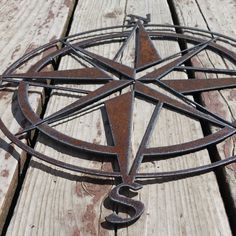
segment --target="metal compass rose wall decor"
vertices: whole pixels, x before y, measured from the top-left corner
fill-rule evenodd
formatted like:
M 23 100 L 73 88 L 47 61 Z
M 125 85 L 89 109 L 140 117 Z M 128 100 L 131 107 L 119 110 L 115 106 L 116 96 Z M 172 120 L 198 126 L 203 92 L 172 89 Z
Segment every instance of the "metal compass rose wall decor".
M 138 179 L 168 180 L 182 178 L 210 171 L 217 167 L 226 165 L 236 161 L 235 155 L 207 165 L 167 172 L 140 172 L 140 166 L 144 162 L 178 157 L 201 150 L 218 143 L 235 134 L 235 124 L 228 121 L 214 113 L 195 101 L 190 95 L 195 95 L 205 91 L 227 89 L 236 87 L 235 70 L 225 69 L 197 67 L 191 66 L 191 60 L 204 51 L 209 51 L 236 65 L 236 54 L 227 46 L 233 47 L 235 40 L 219 34 L 193 28 L 168 25 L 158 25 L 150 24 L 150 15 L 145 18 L 131 15 L 127 25 L 104 28 L 77 34 L 47 44 L 30 52 L 11 65 L 1 76 L 1 92 L 8 92 L 12 86 L 16 86 L 17 102 L 22 114 L 27 121 L 27 125 L 21 127 L 21 131 L 14 134 L 1 118 L 0 123 L 0 129 L 12 142 L 31 155 L 56 166 L 94 176 L 113 178 L 119 183 L 109 193 L 110 200 L 127 208 L 130 217 L 121 217 L 118 213 L 113 213 L 106 217 L 107 221 L 114 224 L 132 223 L 140 217 L 144 210 L 144 203 L 122 195 L 122 190 L 126 189 L 136 191 L 143 187 Z M 150 138 L 162 109 L 168 109 L 195 120 L 206 122 L 218 127 L 218 131 L 198 139 L 169 146 L 154 147 L 149 145 Z M 71 117 L 86 114 L 93 111 L 98 107 L 102 107 L 106 117 L 106 126 L 110 133 L 110 140 L 106 145 L 98 144 L 83 140 L 79 136 L 73 137 L 56 129 L 53 125 L 58 122 L 70 122 Z M 68 149 L 79 157 L 85 155 L 87 159 L 93 161 L 106 159 L 111 162 L 113 168 L 109 170 L 93 169 L 85 166 L 75 165 L 40 152 L 23 142 L 21 136 L 36 130 L 49 141 L 47 145 L 57 150 Z M 61 97 L 72 93 L 76 99 L 70 104 L 49 115 L 41 117 L 33 111 L 29 101 L 29 90 L 33 87 L 42 87 L 48 90 L 62 92 Z M 135 156 L 132 151 L 133 110 L 135 99 L 140 99 L 146 103 L 152 104 L 154 108 Z M 162 56 L 158 49 L 159 43 L 187 45 L 186 49 L 175 52 L 170 51 L 168 56 Z M 72 56 L 78 64 L 77 68 L 62 70 L 57 69 L 56 62 Z M 113 44 L 120 46 L 111 59 L 99 53 L 95 49 L 102 45 L 110 45 L 111 49 Z M 134 45 L 133 64 L 122 63 L 121 59 L 133 39 Z M 173 71 L 195 76 L 193 79 L 187 79 L 169 78 Z M 207 73 L 216 76 L 210 79 L 198 79 L 195 72 Z M 29 70 L 22 72 L 21 68 L 28 63 L 34 64 Z M 52 72 L 44 69 L 50 65 L 53 67 Z M 57 45 L 57 50 L 49 51 Z M 94 89 L 84 89 L 85 85 Z M 218 78 L 218 74 L 225 75 Z M 188 33 L 180 33 L 184 31 Z

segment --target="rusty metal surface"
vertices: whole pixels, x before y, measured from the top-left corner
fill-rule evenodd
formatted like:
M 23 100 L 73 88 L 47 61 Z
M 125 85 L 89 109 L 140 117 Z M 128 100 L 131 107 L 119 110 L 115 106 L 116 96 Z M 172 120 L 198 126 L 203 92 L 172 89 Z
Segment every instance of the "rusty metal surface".
M 30 124 L 14 135 L 0 118 L 0 129 L 12 142 L 33 156 L 57 166 L 91 175 L 117 178 L 121 182 L 109 194 L 110 200 L 126 207 L 131 217 L 123 218 L 114 213 L 106 218 L 108 222 L 116 224 L 132 223 L 136 221 L 144 211 L 144 204 L 120 194 L 123 188 L 136 191 L 143 187 L 135 181 L 142 178 L 156 178 L 162 181 L 186 177 L 211 171 L 215 168 L 229 164 L 236 161 L 236 156 L 207 165 L 188 169 L 168 172 L 146 173 L 140 173 L 139 168 L 144 159 L 153 160 L 172 158 L 207 148 L 220 142 L 236 133 L 235 124 L 230 122 L 206 109 L 206 108 L 185 96 L 197 94 L 202 92 L 236 87 L 236 70 L 208 68 L 197 68 L 189 66 L 190 60 L 204 50 L 209 50 L 226 58 L 234 64 L 236 63 L 236 54 L 220 44 L 230 41 L 232 45 L 236 43 L 234 39 L 215 33 L 192 28 L 181 27 L 189 30 L 194 34 L 202 33 L 206 34 L 206 40 L 193 36 L 175 33 L 175 29 L 180 26 L 150 25 L 150 14 L 145 18 L 131 15 L 128 25 L 106 28 L 106 31 L 110 30 L 117 31 L 109 33 L 101 33 L 90 37 L 91 33 L 101 32 L 105 29 L 100 29 L 79 34 L 58 40 L 34 50 L 21 58 L 6 70 L 1 77 L 1 91 L 5 91 L 13 85 L 17 87 L 18 104 L 25 118 Z M 217 132 L 197 140 L 166 147 L 147 147 L 155 125 L 162 108 L 170 109 L 199 121 L 210 122 L 221 129 Z M 86 112 L 99 105 L 103 105 L 106 112 L 112 136 L 112 145 L 99 145 L 71 137 L 55 129 L 49 125 L 79 113 Z M 76 152 L 85 153 L 89 156 L 109 159 L 118 164 L 118 168 L 111 172 L 86 168 L 69 164 L 38 152 L 21 141 L 21 135 L 28 133 L 36 129 L 48 137 L 56 149 L 62 145 L 71 148 Z M 42 87 L 47 89 L 73 92 L 82 95 L 76 101 L 52 114 L 46 117 L 42 118 L 33 111 L 29 102 L 29 86 Z M 131 135 L 134 98 L 139 98 L 156 105 L 135 157 L 131 159 Z M 192 47 L 176 53 L 171 53 L 167 58 L 162 58 L 153 44 L 153 40 L 158 40 L 191 43 Z M 90 67 L 66 70 L 42 71 L 47 65 L 52 64 L 55 68 L 55 61 L 65 56 L 75 56 L 87 63 Z M 175 78 L 168 80 L 164 78 L 173 71 L 198 72 L 224 74 L 225 78 L 202 79 L 194 78 L 186 80 Z M 119 41 L 122 45 L 114 57 L 110 59 L 89 51 L 89 47 L 113 42 Z M 136 37 L 134 64 L 133 68 L 116 61 L 120 57 L 132 36 Z M 17 69 L 38 54 L 61 43 L 63 47 L 41 59 L 30 68 L 28 72 L 22 73 L 16 73 Z M 62 86 L 59 84 L 98 84 L 103 85 L 93 91 Z M 150 88 L 147 84 L 152 84 L 168 92 L 171 96 Z M 127 88 L 132 89 L 113 98 L 107 98 L 116 92 L 122 91 Z M 152 71 L 142 77 L 137 73 L 153 67 Z M 129 163 L 133 161 L 129 169 Z M 46 82 L 50 79 L 51 83 Z M 76 42 L 72 41 L 77 38 Z

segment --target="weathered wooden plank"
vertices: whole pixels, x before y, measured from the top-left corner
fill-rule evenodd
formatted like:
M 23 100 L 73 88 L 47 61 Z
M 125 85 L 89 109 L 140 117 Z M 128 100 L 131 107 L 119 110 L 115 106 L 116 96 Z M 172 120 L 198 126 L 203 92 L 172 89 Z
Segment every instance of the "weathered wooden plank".
M 33 158 L 34 162 L 32 162 L 28 170 L 22 192 L 7 234 L 12 235 L 25 234 L 36 235 L 40 234 L 45 235 L 113 235 L 115 230 L 106 230 L 101 225 L 104 219 L 104 217 L 111 213 L 103 207 L 103 202 L 112 186 L 112 182 L 103 180 L 97 181 L 91 180 L 83 175 L 59 169 L 49 165 L 40 168 L 39 161 Z M 124 17 L 125 1 L 79 1 L 74 14 L 73 21 L 70 31 L 71 34 L 106 26 L 118 25 L 123 23 Z M 62 132 L 72 136 L 77 136 L 78 131 L 81 135 L 81 139 L 100 144 L 106 143 L 105 137 L 103 133 L 103 123 L 100 111 L 61 125 L 56 128 Z M 66 99 L 55 92 L 52 95 L 48 104 L 46 116 L 69 104 L 77 99 L 69 96 Z M 60 152 L 56 152 L 43 144 L 40 138 L 35 148 L 42 153 L 54 156 L 56 158 L 66 160 L 69 164 L 75 161 L 70 156 Z M 74 68 L 79 65 L 76 61 L 70 58 L 63 58 L 60 65 L 60 69 L 65 69 Z M 96 52 L 108 57 L 116 52 L 116 47 L 109 47 L 101 46 Z M 82 159 L 78 164 L 92 168 L 106 168 L 105 164 L 97 164 Z M 89 89 L 94 89 L 94 86 L 89 86 Z M 100 181 L 100 186 L 95 183 Z M 47 168 L 49 172 L 45 171 Z
M 69 17 L 73 7 L 73 1 L 67 1 L 61 0 L 46 2 L 45 1 L 1 1 L 0 16 L 0 49 L 1 53 L 0 60 L 0 73 L 2 73 L 9 65 L 29 51 L 45 43 L 53 40 L 58 37 L 62 36 L 65 32 Z M 18 178 L 25 161 L 25 154 L 17 148 L 9 145 L 9 142 L 1 132 L 0 135 L 0 217 L 0 234 L 13 196 L 18 182 Z M 3 91 L 0 91 L 0 97 L 1 117 L 11 129 L 12 132 L 17 132 L 21 126 L 12 118 L 12 109 L 14 109 L 14 116 L 20 118 L 19 123 L 23 121 L 19 114 L 19 111 L 15 105 L 11 106 L 14 93 L 14 87 L 11 95 L 8 94 Z M 31 105 L 36 111 L 40 111 L 42 100 L 42 94 L 40 96 L 35 93 L 30 96 Z
M 221 33 L 234 38 L 236 37 L 236 31 L 235 27 L 236 19 L 235 15 L 236 7 L 235 2 L 226 0 L 227 1 L 198 1 L 192 0 L 194 1 L 174 1 L 174 3 L 180 24 L 187 26 L 196 26 L 203 29 L 208 29 L 212 31 Z M 232 122 L 236 118 L 235 114 L 236 110 L 235 103 L 235 89 L 230 89 L 228 90 L 222 90 L 218 92 L 217 91 L 213 92 L 203 93 L 202 97 L 203 101 L 209 109 L 225 118 L 227 120 Z M 206 54 L 200 56 L 193 61 L 194 65 L 198 66 L 199 64 L 203 66 L 213 66 L 217 68 L 234 68 L 226 61 L 225 61 L 211 53 Z M 235 155 L 235 138 L 234 136 L 216 146 L 220 157 L 222 159 Z M 231 207 L 235 209 L 236 205 L 236 190 L 235 186 L 236 182 L 235 173 L 235 164 L 232 164 L 224 168 L 227 181 L 229 185 L 230 193 L 234 201 L 234 206 Z M 207 76 L 200 72 L 197 76 L 204 78 Z M 234 46 L 230 49 L 235 51 Z
M 104 181 L 102 186 L 97 186 L 83 176 L 40 163 L 35 158 L 28 171 L 22 191 L 8 231 L 8 235 L 28 234 L 33 235 L 43 234 L 50 235 L 54 234 L 61 235 L 110 235 L 116 232 L 103 228 L 101 223 L 109 212 L 101 205 L 111 187 L 110 182 Z M 205 175 L 167 183 L 146 185 L 139 193 L 139 198 L 145 203 L 146 209 L 144 213 L 137 223 L 127 228 L 117 230 L 117 235 L 133 235 L 137 234 L 150 235 L 227 235 L 231 234 L 224 208 L 213 172 Z M 114 25 L 123 23 L 125 14 L 132 13 L 142 15 L 150 12 L 154 23 L 172 23 L 167 1 L 146 1 L 138 2 L 129 0 L 119 2 L 111 1 L 79 1 L 71 31 L 75 32 L 102 26 Z M 158 124 L 164 132 L 155 132 L 152 138 L 152 145 L 159 144 L 163 145 L 195 139 L 202 136 L 200 125 L 192 120 L 166 111 L 162 113 Z M 106 143 L 105 139 L 97 127 L 102 127 L 101 117 L 98 111 L 92 115 L 73 121 L 69 126 L 65 123 L 57 127 L 59 130 L 76 136 L 76 131 L 80 130 L 83 138 L 90 141 L 101 143 Z M 169 170 L 185 168 L 210 163 L 207 152 L 203 151 L 193 155 L 189 155 L 181 159 L 173 160 L 168 166 L 165 162 L 146 164 L 142 167 L 142 171 Z M 133 151 L 136 151 L 153 107 L 140 101 L 135 106 L 133 141 Z M 74 101 L 75 98 L 62 99 L 54 93 L 48 105 L 48 114 Z M 52 154 L 57 158 L 66 160 L 70 163 L 75 163 L 66 154 L 54 151 L 43 144 L 40 138 L 36 149 L 47 154 Z M 156 43 L 157 47 L 163 57 L 171 50 L 179 50 L 178 45 L 172 44 L 168 47 Z M 117 50 L 113 48 L 99 48 L 96 52 L 108 56 Z M 73 68 L 76 63 L 68 59 L 64 59 L 60 69 Z M 130 54 L 123 56 L 122 62 L 129 63 L 131 58 Z M 89 163 L 89 167 L 95 167 L 95 163 Z M 91 20 L 89 16 L 96 12 Z M 176 127 L 170 130 L 166 127 Z M 85 164 L 84 160 L 79 164 Z M 100 168 L 105 168 L 103 164 Z M 90 135 L 87 135 L 88 130 Z
M 222 201 L 219 192 L 215 177 L 213 173 L 195 177 L 166 183 L 157 183 L 145 186 L 137 197 L 143 201 L 146 207 L 145 213 L 142 215 L 137 224 L 132 225 L 127 228 L 118 229 L 117 234 L 120 235 L 206 235 L 231 235 L 230 230 Z M 151 145 L 169 145 L 175 143 L 180 143 L 202 137 L 201 127 L 198 123 L 179 115 L 164 110 L 158 121 L 158 125 L 154 132 Z M 131 14 L 144 15 L 147 13 L 151 13 L 153 23 L 168 24 L 172 24 L 171 16 L 167 1 L 141 1 L 137 6 L 136 1 L 129 0 L 127 3 L 126 13 Z M 206 164 L 210 162 L 208 154 L 205 150 L 195 154 L 187 155 L 176 160 L 172 160 L 168 163 L 162 162 L 153 163 L 149 165 L 144 165 L 142 171 L 148 170 L 151 171 L 167 171 L 186 168 Z M 137 104 L 136 112 L 135 133 L 136 146 L 145 129 L 144 124 L 148 122 L 148 118 L 151 108 L 144 104 Z M 167 45 L 156 42 L 156 46 L 159 51 L 161 56 L 164 57 L 171 51 L 175 52 L 179 50 L 178 45 L 174 44 Z M 186 76 L 173 73 L 168 78 L 174 78 L 176 75 L 184 79 Z M 145 116 L 145 117 L 139 115 L 141 110 Z

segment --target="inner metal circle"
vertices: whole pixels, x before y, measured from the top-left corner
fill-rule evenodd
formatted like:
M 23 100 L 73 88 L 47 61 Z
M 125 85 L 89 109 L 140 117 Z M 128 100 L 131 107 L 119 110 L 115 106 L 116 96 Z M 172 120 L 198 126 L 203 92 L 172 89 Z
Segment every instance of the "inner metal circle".
M 54 140 L 63 144 L 87 153 L 106 155 L 116 157 L 117 153 L 114 146 L 106 146 L 93 144 L 70 137 L 52 128 L 44 122 L 36 128 Z M 11 141 L 24 150 L 32 155 L 52 164 L 68 169 L 89 174 L 110 177 L 119 177 L 121 176 L 120 172 L 107 172 L 74 166 L 54 159 L 36 151 L 22 142 L 7 129 L 2 120 L 0 120 L 0 127 L 3 132 Z M 176 155 L 180 155 L 196 151 L 205 148 L 209 144 L 203 145 L 206 140 L 212 144 L 219 142 L 235 133 L 232 129 L 226 127 L 221 130 L 204 138 L 184 144 L 165 147 L 160 150 L 160 155 L 168 155 L 170 149 L 174 151 Z M 181 177 L 188 174 L 196 174 L 209 171 L 216 167 L 223 165 L 226 165 L 236 160 L 235 155 L 225 160 L 220 161 L 204 166 L 189 169 L 170 172 L 154 173 L 140 173 L 135 176 L 138 178 L 162 178 Z M 97 45 L 111 42 L 115 40 L 121 41 L 125 41 L 131 31 L 124 31 L 108 34 L 95 36 L 89 39 L 85 39 L 79 42 L 74 44 L 74 46 L 78 46 L 84 49 Z M 174 41 L 183 40 L 187 43 L 197 44 L 205 42 L 204 40 L 198 37 L 174 33 L 176 32 L 166 32 L 155 29 L 151 31 L 148 31 L 149 37 L 154 40 L 157 39 Z M 49 44 L 47 44 L 21 58 L 4 72 L 3 77 L 13 74 L 15 70 L 26 62 L 30 60 L 41 51 L 45 49 L 54 47 L 57 44 L 68 39 L 73 40 L 73 37 L 84 36 L 91 33 L 100 32 L 96 30 L 62 39 Z M 33 125 L 41 121 L 40 117 L 32 110 L 28 101 L 28 84 L 21 82 L 18 89 L 22 96 L 19 96 L 19 102 L 24 106 L 25 116 Z M 73 52 L 71 48 L 64 47 L 49 54 L 48 56 L 44 57 L 31 67 L 30 72 L 39 72 L 49 64 L 53 62 L 56 58 L 65 56 Z M 228 59 L 235 64 L 236 60 L 236 54 L 224 47 L 216 43 L 212 42 L 207 48 Z M 165 27 L 175 29 L 175 26 L 165 26 L 149 25 L 149 27 Z M 210 32 L 198 30 L 196 31 L 202 33 L 207 33 L 211 36 L 216 34 Z M 182 27 L 183 28 L 194 32 L 193 28 Z M 225 40 L 232 40 L 227 37 L 221 36 Z M 147 152 L 145 155 L 150 156 L 153 154 Z M 121 28 L 127 28 L 131 26 L 121 26 Z M 114 29 L 112 28 L 107 28 L 106 30 Z

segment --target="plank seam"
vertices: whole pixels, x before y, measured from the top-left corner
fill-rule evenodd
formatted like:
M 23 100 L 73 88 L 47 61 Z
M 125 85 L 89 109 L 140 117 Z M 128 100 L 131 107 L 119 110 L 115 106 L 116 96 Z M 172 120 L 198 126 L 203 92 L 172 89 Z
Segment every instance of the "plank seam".
M 195 1 L 200 13 L 201 13 L 202 16 L 208 30 L 211 31 L 211 30 L 207 21 L 202 11 L 199 3 L 198 0 L 195 0 Z
M 236 210 L 233 203 L 233 199 L 231 195 L 230 194 L 230 187 L 226 179 L 226 176 L 223 168 L 221 168 L 214 171 L 219 189 L 220 194 L 224 205 L 230 226 L 233 235 L 236 235 Z M 176 10 L 175 4 L 173 0 L 167 0 L 170 10 L 173 22 L 176 25 L 180 25 L 180 21 Z M 207 149 L 209 157 L 211 161 L 212 162 L 219 161 L 220 159 L 219 153 L 217 149 L 216 145 L 212 146 Z M 204 136 L 211 134 L 211 132 L 210 125 L 205 123 L 205 122 L 200 121 L 201 127 L 202 127 L 202 131 Z M 195 1 L 200 12 L 202 16 L 208 30 L 210 31 L 210 28 L 208 24 L 207 20 L 204 15 L 197 0 L 195 0 Z M 203 102 L 201 98 L 200 95 L 198 96 L 193 96 L 194 101 L 199 102 L 202 106 Z M 181 43 L 180 41 L 179 45 L 182 51 L 183 50 L 187 48 L 187 47 L 186 43 Z M 191 72 L 187 72 L 188 79 L 191 78 L 195 78 L 194 73 L 190 71 Z M 183 34 L 183 31 L 180 29 L 176 29 L 176 32 L 179 33 Z M 207 53 L 208 58 L 213 66 L 214 66 L 209 57 Z M 190 66 L 192 66 L 192 64 L 190 61 Z M 223 97 L 220 92 L 218 93 Z M 226 103 L 229 108 L 227 101 Z
M 27 171 L 31 160 L 31 157 L 28 153 L 27 156 L 26 160 L 21 172 L 21 167 L 19 162 L 18 178 L 18 181 L 14 195 L 12 199 L 12 201 L 8 211 L 1 235 L 5 235 L 10 224 L 13 214 L 14 214 L 14 210 L 17 204 L 21 189 L 24 182 Z M 66 21 L 69 22 L 64 25 L 66 29 L 63 34 L 62 37 L 64 37 L 68 36 L 72 23 L 74 14 L 78 1 L 79 0 L 74 0 L 74 4 L 72 8 L 71 13 L 69 13 Z M 41 112 L 40 116 L 42 117 L 46 111 L 50 96 L 51 92 L 51 90 L 43 89 L 43 93 L 45 93 L 45 97 L 44 101 L 41 102 Z M 29 137 L 28 142 L 33 149 L 37 141 L 38 135 L 38 131 L 36 130 L 33 135 L 33 137 Z M 56 70 L 59 66 L 60 62 L 60 58 L 58 58 L 58 59 L 55 63 L 55 68 Z M 52 81 L 49 83 L 52 84 Z

